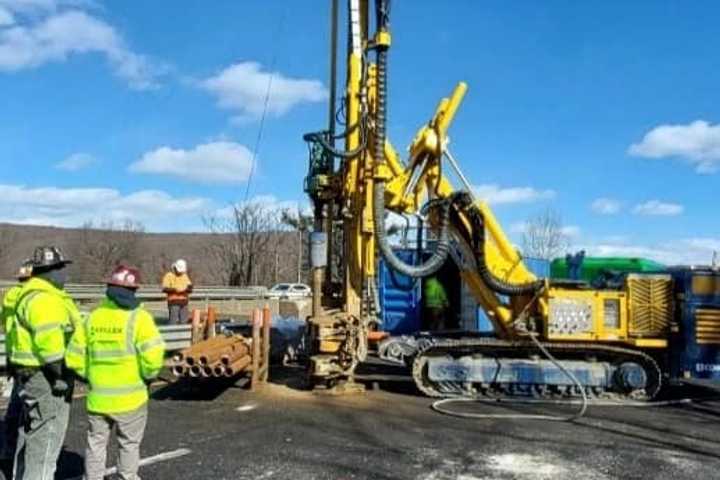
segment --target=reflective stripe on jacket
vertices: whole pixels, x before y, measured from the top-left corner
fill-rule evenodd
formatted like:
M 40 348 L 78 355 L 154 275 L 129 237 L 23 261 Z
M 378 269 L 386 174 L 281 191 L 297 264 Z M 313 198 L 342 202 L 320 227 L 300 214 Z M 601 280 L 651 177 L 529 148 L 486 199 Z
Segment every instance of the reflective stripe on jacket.
M 7 358 L 11 358 L 12 346 L 12 337 L 14 329 L 15 315 L 16 305 L 22 290 L 22 285 L 20 284 L 7 290 L 3 296 L 2 307 L 2 323 L 4 328 L 6 353 Z
M 141 307 L 134 310 L 123 310 L 107 297 L 102 304 L 92 312 L 86 321 L 77 328 L 70 341 L 65 359 L 67 366 L 89 382 L 89 391 L 86 402 L 88 411 L 103 414 L 121 413 L 135 410 L 148 402 L 148 393 L 145 382 L 154 379 L 159 373 L 163 365 L 164 353 L 164 343 L 151 314 Z
M 73 330 L 76 319 L 79 315 L 72 299 L 64 292 L 42 278 L 34 277 L 23 285 L 16 305 L 14 326 L 12 328 L 11 363 L 18 365 L 35 367 L 62 360 L 65 354 L 66 336 Z

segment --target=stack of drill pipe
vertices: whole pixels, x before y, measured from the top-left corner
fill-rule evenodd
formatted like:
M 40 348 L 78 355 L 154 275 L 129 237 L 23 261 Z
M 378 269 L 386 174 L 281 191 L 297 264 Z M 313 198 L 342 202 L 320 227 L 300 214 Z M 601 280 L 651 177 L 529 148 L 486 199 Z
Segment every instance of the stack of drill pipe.
M 184 350 L 174 357 L 175 364 L 172 368 L 173 374 L 177 377 L 205 378 L 216 377 L 233 377 L 243 372 L 252 362 L 251 352 L 246 340 L 241 336 L 219 336 L 198 343 Z
M 192 346 L 181 351 L 175 354 L 173 358 L 174 362 L 177 364 L 183 363 L 188 356 L 192 356 L 198 351 L 205 348 L 222 341 L 228 337 L 219 336 L 197 343 L 193 344 Z

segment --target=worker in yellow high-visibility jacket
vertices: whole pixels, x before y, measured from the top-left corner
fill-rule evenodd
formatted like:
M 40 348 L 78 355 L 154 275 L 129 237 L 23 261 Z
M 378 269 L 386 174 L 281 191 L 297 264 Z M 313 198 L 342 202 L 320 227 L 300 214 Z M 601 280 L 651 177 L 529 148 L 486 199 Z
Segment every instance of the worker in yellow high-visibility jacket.
M 447 324 L 448 320 L 447 315 L 450 304 L 445 288 L 441 281 L 434 276 L 425 279 L 423 286 L 423 296 L 425 324 L 430 331 L 441 331 L 447 329 Z
M 113 428 L 117 428 L 119 447 L 118 475 L 124 480 L 136 480 L 139 466 L 139 450 L 147 420 L 148 387 L 163 367 L 164 344 L 151 314 L 144 309 L 135 295 L 140 279 L 139 271 L 133 268 L 122 266 L 115 268 L 107 282 L 106 299 L 72 335 L 65 359 L 67 366 L 88 382 L 89 388 L 86 403 L 89 422 L 85 462 L 85 479 L 90 480 L 102 480 L 105 474 L 107 445 Z
M 32 277 L 23 286 L 16 305 L 10 356 L 19 390 L 18 394 L 22 402 L 22 415 L 15 458 L 14 479 L 52 480 L 68 424 L 73 383 L 72 378 L 64 369 L 63 361 L 67 340 L 80 316 L 72 300 L 63 289 L 67 276 L 66 266 L 70 263 L 57 247 L 36 247 L 32 260 Z
M 27 259 L 19 268 L 17 275 L 18 284 L 7 290 L 3 296 L 2 307 L 2 323 L 4 328 L 6 353 L 6 369 L 8 376 L 12 381 L 12 388 L 3 423 L 4 431 L 2 447 L 0 451 L 0 462 L 6 463 L 13 461 L 15 453 L 22 405 L 19 395 L 18 383 L 14 381 L 14 369 L 11 361 L 13 328 L 15 321 L 15 311 L 17 302 L 24 285 L 30 278 L 32 274 L 32 263 Z M 6 466 L 12 467 L 11 463 Z

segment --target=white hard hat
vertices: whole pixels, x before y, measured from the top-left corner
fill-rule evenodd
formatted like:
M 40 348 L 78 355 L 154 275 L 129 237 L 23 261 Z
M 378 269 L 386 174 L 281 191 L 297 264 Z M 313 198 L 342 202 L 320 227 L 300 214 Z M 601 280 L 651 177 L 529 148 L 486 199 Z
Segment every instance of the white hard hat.
M 183 259 L 178 259 L 173 265 L 174 269 L 179 273 L 186 273 L 187 271 L 187 264 L 185 260 Z

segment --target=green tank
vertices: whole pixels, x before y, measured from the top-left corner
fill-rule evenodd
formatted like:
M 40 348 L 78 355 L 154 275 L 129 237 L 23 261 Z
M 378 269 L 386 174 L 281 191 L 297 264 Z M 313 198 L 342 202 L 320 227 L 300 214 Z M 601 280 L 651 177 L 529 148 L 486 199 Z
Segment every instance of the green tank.
M 662 272 L 666 270 L 666 266 L 662 264 L 648 259 L 632 257 L 585 257 L 582 262 L 580 269 L 580 280 L 591 282 L 597 278 L 602 271 L 608 271 L 627 273 L 654 272 Z M 563 258 L 556 258 L 551 262 L 550 269 L 550 276 L 554 279 L 565 279 L 570 278 L 567 259 Z

